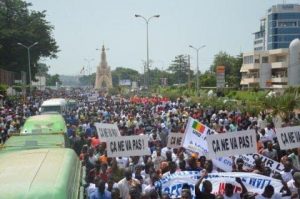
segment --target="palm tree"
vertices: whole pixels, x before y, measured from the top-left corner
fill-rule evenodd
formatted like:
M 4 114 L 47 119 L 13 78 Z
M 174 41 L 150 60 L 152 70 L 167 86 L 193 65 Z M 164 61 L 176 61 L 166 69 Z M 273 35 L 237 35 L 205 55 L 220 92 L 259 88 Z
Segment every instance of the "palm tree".
M 300 99 L 297 93 L 287 93 L 285 94 L 280 96 L 268 97 L 265 98 L 262 103 L 264 108 L 270 111 L 273 117 L 279 115 L 283 121 L 288 122 L 291 115 L 296 107 L 299 106 L 300 100 Z

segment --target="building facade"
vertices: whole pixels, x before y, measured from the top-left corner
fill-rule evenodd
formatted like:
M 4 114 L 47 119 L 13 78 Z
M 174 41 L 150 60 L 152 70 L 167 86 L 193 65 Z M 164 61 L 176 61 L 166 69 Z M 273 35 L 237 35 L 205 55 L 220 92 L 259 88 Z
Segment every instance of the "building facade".
M 276 49 L 283 48 L 288 48 L 291 41 L 296 38 L 300 38 L 300 5 L 296 4 L 279 4 L 275 5 L 268 9 L 266 16 L 261 19 L 260 24 L 260 30 L 254 33 L 254 51 L 263 51 Z
M 276 50 L 262 51 L 256 51 L 248 52 L 243 54 L 243 64 L 240 71 L 242 75 L 241 82 L 241 86 L 247 88 L 253 87 L 262 88 L 286 88 L 288 85 L 288 77 L 289 55 L 289 49 L 274 49 Z

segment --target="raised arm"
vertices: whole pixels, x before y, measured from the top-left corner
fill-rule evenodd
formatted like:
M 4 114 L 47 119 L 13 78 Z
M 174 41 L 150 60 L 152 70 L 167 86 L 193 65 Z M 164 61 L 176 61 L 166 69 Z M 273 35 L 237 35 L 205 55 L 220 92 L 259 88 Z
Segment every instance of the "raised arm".
M 200 185 L 205 177 L 208 175 L 207 171 L 206 170 L 204 171 L 203 172 L 200 178 L 197 182 L 195 186 L 195 193 L 196 195 L 200 194 L 200 191 L 201 193 L 199 186 L 200 188 Z

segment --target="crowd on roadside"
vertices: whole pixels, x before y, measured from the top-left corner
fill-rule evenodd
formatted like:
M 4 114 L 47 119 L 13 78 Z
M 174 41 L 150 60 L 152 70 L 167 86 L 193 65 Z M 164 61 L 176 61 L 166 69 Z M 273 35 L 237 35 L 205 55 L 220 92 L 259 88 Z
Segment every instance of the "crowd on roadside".
M 200 175 L 194 189 L 187 183 L 182 184 L 180 198 L 219 198 L 257 198 L 261 199 L 268 198 L 300 198 L 300 174 L 299 149 L 281 150 L 276 139 L 276 129 L 270 115 L 263 110 L 259 115 L 251 115 L 247 113 L 242 113 L 238 110 L 226 110 L 228 109 L 217 110 L 213 107 L 202 107 L 201 103 L 189 105 L 181 98 L 175 101 L 165 100 L 151 100 L 140 102 L 120 97 L 98 96 L 96 101 L 89 101 L 89 93 L 80 90 L 69 93 L 62 93 L 58 96 L 77 100 L 77 105 L 64 114 L 67 124 L 67 135 L 70 139 L 71 145 L 81 160 L 85 170 L 86 194 L 88 199 L 141 199 L 172 198 L 171 194 L 165 193 L 154 184 L 162 178 L 180 171 L 198 171 Z M 247 189 L 240 178 L 236 178 L 236 182 L 243 188 L 237 194 L 232 184 L 226 183 L 224 191 L 217 193 L 212 192 L 213 184 L 205 178 L 211 173 L 223 172 L 206 157 L 184 148 L 172 149 L 167 147 L 168 136 L 173 133 L 184 133 L 186 124 L 190 116 L 219 133 L 238 133 L 243 130 L 254 129 L 257 135 L 257 153 L 283 164 L 285 168 L 279 173 L 275 173 L 259 158 L 255 159 L 255 166 L 250 169 L 245 167 L 243 159 L 232 157 L 234 163 L 232 167 L 233 171 L 253 173 L 270 177 L 281 180 L 283 186 L 282 190 L 275 190 L 272 185 L 267 185 L 262 193 L 256 194 Z M 106 144 L 98 136 L 95 123 L 116 123 L 122 136 L 139 135 L 143 134 L 149 137 L 149 149 L 152 155 L 146 156 L 138 156 L 111 158 L 107 156 Z M 0 108 L 0 126 L 2 143 L 8 137 L 10 133 L 18 130 L 28 116 L 38 114 L 38 108 L 42 100 L 56 96 L 49 92 L 47 95 L 41 95 L 35 98 L 28 98 L 26 103 L 15 101 L 5 101 L 4 106 Z M 296 118 L 291 118 L 281 126 L 290 126 Z

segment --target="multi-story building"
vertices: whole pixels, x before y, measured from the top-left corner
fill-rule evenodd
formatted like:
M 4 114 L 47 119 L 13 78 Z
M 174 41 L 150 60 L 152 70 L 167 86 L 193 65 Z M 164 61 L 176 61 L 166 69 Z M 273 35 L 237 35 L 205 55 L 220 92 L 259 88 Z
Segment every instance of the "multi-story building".
M 300 38 L 300 5 L 296 4 L 279 4 L 275 5 L 268 9 L 266 16 L 261 19 L 260 24 L 260 30 L 254 33 L 254 51 L 262 51 L 275 49 L 282 48 L 288 48 L 291 41 L 296 38 Z
M 242 87 L 277 88 L 285 88 L 289 86 L 300 86 L 300 40 L 297 38 L 300 38 L 300 5 L 296 4 L 280 4 L 272 6 L 267 12 L 267 15 L 260 20 L 260 30 L 254 33 L 254 51 L 245 53 L 243 53 L 243 64 L 240 71 L 242 75 L 241 84 Z
M 243 64 L 240 71 L 242 75 L 241 84 L 242 87 L 246 87 L 271 88 L 283 88 L 287 87 L 288 83 L 288 77 L 289 55 L 289 49 L 274 49 L 276 50 L 262 51 L 256 51 L 245 53 L 243 55 Z

